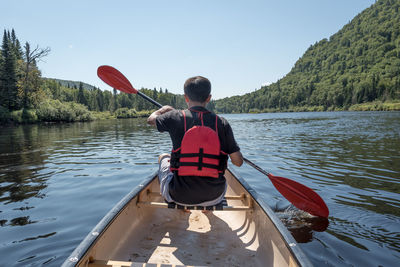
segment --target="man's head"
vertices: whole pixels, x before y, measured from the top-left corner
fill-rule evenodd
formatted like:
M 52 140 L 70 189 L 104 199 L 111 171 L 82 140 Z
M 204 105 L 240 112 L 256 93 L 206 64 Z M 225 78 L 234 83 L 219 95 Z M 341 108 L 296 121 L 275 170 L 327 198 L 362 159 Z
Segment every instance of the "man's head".
M 211 92 L 211 85 L 210 81 L 206 78 L 201 76 L 196 76 L 188 79 L 186 81 L 184 85 L 184 92 L 187 97 L 192 101 L 203 103 L 206 102 Z

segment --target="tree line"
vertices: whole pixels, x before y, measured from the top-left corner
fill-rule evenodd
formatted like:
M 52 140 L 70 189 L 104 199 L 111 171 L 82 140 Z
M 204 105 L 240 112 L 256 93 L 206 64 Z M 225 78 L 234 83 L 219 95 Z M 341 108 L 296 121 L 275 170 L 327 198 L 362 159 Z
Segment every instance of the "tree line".
M 0 123 L 17 122 L 60 121 L 86 121 L 104 117 L 136 117 L 146 115 L 155 108 L 150 103 L 134 95 L 120 93 L 115 90 L 111 92 L 107 90 L 103 91 L 96 87 L 84 88 L 83 83 L 75 84 L 71 86 L 55 79 L 42 78 L 41 73 L 37 65 L 40 60 L 49 54 L 51 48 L 41 48 L 37 46 L 33 48 L 28 41 L 22 46 L 13 28 L 11 31 L 4 30 L 0 54 Z M 149 89 L 143 88 L 139 90 L 163 104 L 181 108 L 186 107 L 183 95 L 170 94 L 167 89 Z
M 59 100 L 65 102 L 75 102 L 84 105 L 89 111 L 104 112 L 108 111 L 113 113 L 122 108 L 129 109 L 133 109 L 137 111 L 147 111 L 155 109 L 154 105 L 134 94 L 121 93 L 115 89 L 112 91 L 105 90 L 103 91 L 96 87 L 89 89 L 84 88 L 83 83 L 79 83 L 79 87 L 75 85 L 71 86 L 64 86 L 58 81 L 54 79 L 47 79 L 44 83 L 43 89 L 51 99 Z M 183 95 L 176 95 L 168 92 L 168 89 L 156 88 L 152 89 L 142 88 L 138 90 L 164 105 L 169 105 L 180 108 L 184 107 L 185 103 Z
M 345 110 L 357 104 L 379 101 L 383 102 L 400 100 L 400 0 L 378 0 L 375 4 L 363 11 L 339 31 L 328 39 L 324 39 L 310 46 L 304 54 L 295 64 L 290 72 L 284 77 L 271 85 L 262 87 L 258 90 L 249 94 L 222 99 L 215 102 L 216 110 L 223 113 L 238 112 L 249 112 L 295 110 Z

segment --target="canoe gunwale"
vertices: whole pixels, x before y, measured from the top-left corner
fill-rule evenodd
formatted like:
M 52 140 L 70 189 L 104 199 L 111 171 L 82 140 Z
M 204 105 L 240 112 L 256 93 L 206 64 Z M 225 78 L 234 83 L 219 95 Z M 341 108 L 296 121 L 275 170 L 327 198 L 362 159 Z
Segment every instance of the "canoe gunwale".
M 263 210 L 267 214 L 271 221 L 278 230 L 283 239 L 286 241 L 285 243 L 288 249 L 288 250 L 292 251 L 299 266 L 313 266 L 313 265 L 293 237 L 288 230 L 277 216 L 273 211 L 259 195 L 255 190 L 251 188 L 249 184 L 239 175 L 230 168 L 227 170 L 232 173 L 232 174 L 251 196 L 253 199 Z M 289 244 L 294 244 L 292 246 Z
M 95 243 L 96 239 L 100 238 L 102 233 L 107 229 L 110 224 L 114 221 L 123 210 L 130 202 L 134 198 L 147 186 L 157 177 L 158 172 L 156 171 L 151 175 L 146 178 L 138 185 L 120 200 L 102 219 L 88 234 L 66 260 L 62 266 L 64 267 L 73 266 L 77 266 L 86 253 Z

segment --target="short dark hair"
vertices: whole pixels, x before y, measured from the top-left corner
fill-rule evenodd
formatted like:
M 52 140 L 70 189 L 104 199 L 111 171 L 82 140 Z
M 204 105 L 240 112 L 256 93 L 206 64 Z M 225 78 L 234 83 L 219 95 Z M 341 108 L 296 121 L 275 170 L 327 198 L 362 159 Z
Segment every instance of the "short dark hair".
M 211 92 L 211 85 L 210 81 L 206 78 L 201 76 L 196 76 L 188 79 L 186 81 L 184 85 L 184 92 L 188 97 L 190 100 L 200 102 L 202 103 L 206 101 L 209 96 Z

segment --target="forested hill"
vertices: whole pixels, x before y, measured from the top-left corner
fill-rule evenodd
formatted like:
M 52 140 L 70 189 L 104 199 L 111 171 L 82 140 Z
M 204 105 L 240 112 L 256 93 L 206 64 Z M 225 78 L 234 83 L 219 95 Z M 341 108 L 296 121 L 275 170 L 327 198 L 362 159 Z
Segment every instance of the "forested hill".
M 375 4 L 363 11 L 339 31 L 328 39 L 324 39 L 310 46 L 304 54 L 295 64 L 291 71 L 284 77 L 275 83 L 243 96 L 236 96 L 215 101 L 216 112 L 239 112 L 281 110 L 334 110 L 347 109 L 352 105 L 375 101 L 395 101 L 400 99 L 400 0 L 378 0 Z
M 94 86 L 83 82 L 77 81 L 66 80 L 51 78 L 43 78 L 46 80 L 52 80 L 57 82 L 58 83 L 62 86 L 69 88 L 74 88 L 76 89 L 80 87 L 78 86 L 82 86 L 84 88 L 82 89 L 93 90 L 96 88 Z

